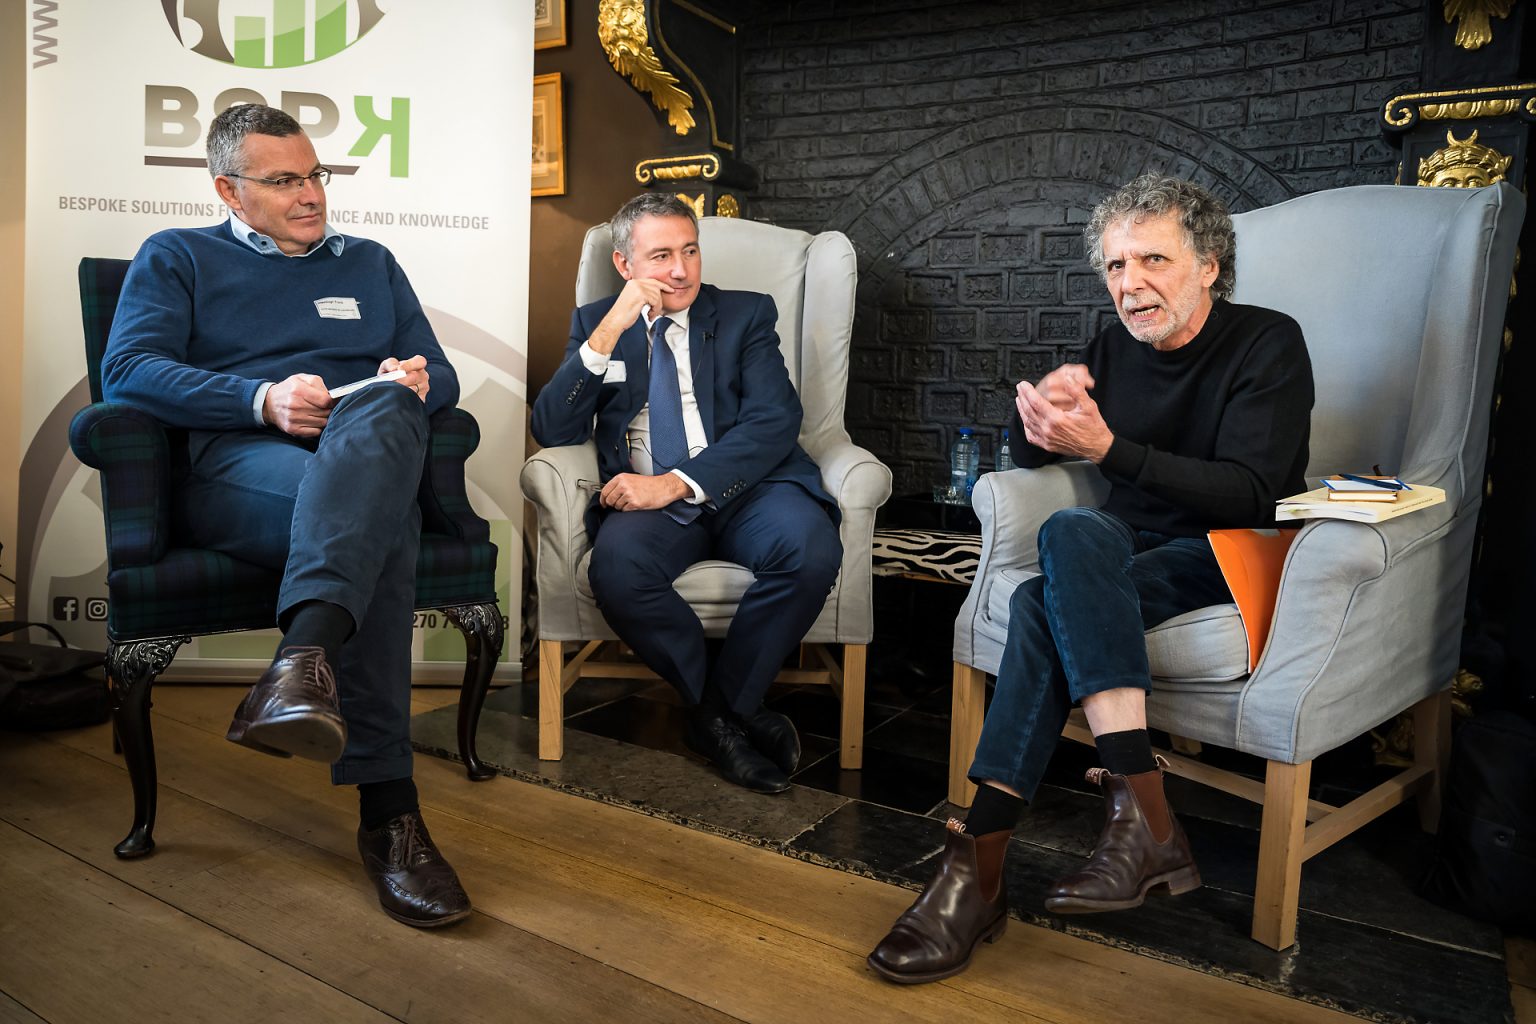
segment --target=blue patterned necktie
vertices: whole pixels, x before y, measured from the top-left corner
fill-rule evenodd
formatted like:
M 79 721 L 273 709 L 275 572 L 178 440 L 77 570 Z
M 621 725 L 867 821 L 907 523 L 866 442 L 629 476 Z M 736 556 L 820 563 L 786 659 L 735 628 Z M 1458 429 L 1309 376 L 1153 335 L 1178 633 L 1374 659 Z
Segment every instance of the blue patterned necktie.
M 658 474 L 668 472 L 686 459 L 688 452 L 676 358 L 664 336 L 673 322 L 667 316 L 656 318 L 651 330 L 651 357 L 648 398 L 649 410 L 649 445 L 653 463 L 652 472 Z
M 673 321 L 664 316 L 656 319 L 651 327 L 651 356 L 648 395 L 649 417 L 649 441 L 653 475 L 666 473 L 688 459 L 689 449 L 684 423 L 677 362 L 665 336 Z M 663 509 L 674 520 L 685 525 L 698 517 L 701 507 L 679 499 Z

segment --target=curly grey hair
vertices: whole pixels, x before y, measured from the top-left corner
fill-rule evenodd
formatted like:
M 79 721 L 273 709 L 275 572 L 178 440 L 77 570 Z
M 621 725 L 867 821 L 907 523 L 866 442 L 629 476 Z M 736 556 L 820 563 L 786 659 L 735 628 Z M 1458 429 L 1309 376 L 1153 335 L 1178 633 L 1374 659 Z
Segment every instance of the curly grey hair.
M 243 142 L 246 136 L 253 134 L 280 137 L 302 134 L 302 126 L 289 114 L 279 109 L 257 104 L 244 103 L 231 106 L 216 116 L 210 124 L 206 140 L 208 169 L 212 176 L 242 174 L 244 170 Z
M 1212 297 L 1220 299 L 1230 298 L 1234 286 L 1236 249 L 1231 216 L 1224 202 L 1205 188 L 1189 181 L 1159 174 L 1147 174 L 1134 179 L 1104 199 L 1095 207 L 1083 232 L 1091 266 L 1104 279 L 1103 235 L 1110 226 L 1128 218 L 1138 221 L 1146 217 L 1175 216 L 1182 226 L 1189 244 L 1201 262 L 1215 260 L 1219 273 L 1211 288 Z
M 625 203 L 609 222 L 614 249 L 627 260 L 631 259 L 632 234 L 635 224 L 647 216 L 674 216 L 685 217 L 697 227 L 697 218 L 692 206 L 671 193 L 647 192 L 635 196 Z

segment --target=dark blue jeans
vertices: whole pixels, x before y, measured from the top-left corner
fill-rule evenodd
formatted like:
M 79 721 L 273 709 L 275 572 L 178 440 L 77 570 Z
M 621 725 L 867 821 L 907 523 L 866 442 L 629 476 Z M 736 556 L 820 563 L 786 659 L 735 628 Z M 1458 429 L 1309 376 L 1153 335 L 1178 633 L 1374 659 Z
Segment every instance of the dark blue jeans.
M 1011 597 L 1009 629 L 993 695 L 969 775 L 973 781 L 995 780 L 1013 787 L 1027 800 L 1032 800 L 1073 705 L 1091 694 L 1127 686 L 1150 691 L 1151 679 L 1144 638 L 1145 630 L 1184 612 L 1232 600 L 1207 539 L 1172 537 L 1135 529 L 1098 509 L 1072 508 L 1053 514 L 1041 528 L 1038 540 L 1041 574 L 1020 585 Z
M 690 703 L 699 702 L 707 679 L 713 681 L 736 713 L 755 713 L 782 664 L 820 614 L 839 570 L 843 553 L 838 532 L 825 506 L 794 482 L 762 480 L 733 502 L 726 517 L 705 513 L 687 525 L 679 524 L 661 510 L 603 512 L 587 573 L 597 604 L 613 631 Z M 709 558 L 724 559 L 747 567 L 756 577 L 741 599 L 716 658 L 710 663 L 702 623 L 672 584 L 690 564 Z
M 335 670 L 342 713 L 348 725 L 347 748 L 331 769 L 334 783 L 361 783 L 411 777 L 413 760 L 409 737 L 412 625 L 420 520 L 417 493 L 426 451 L 428 425 L 423 403 L 409 388 L 383 382 L 345 396 L 334 408 L 318 441 L 297 439 L 274 431 L 189 432 L 190 477 L 176 490 L 177 529 L 191 543 L 284 573 L 277 611 L 277 624 L 286 627 L 289 612 L 303 600 L 318 599 L 346 608 L 358 628 L 341 650 Z

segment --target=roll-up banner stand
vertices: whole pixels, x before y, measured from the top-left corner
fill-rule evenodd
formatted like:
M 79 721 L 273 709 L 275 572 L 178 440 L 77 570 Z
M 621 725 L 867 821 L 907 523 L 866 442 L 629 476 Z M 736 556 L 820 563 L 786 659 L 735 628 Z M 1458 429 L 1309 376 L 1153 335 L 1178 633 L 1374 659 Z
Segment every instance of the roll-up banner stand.
M 261 102 L 283 108 L 304 124 L 322 163 L 336 171 L 327 192 L 332 226 L 388 245 L 404 268 L 461 380 L 461 405 L 478 419 L 483 441 L 469 463 L 469 496 L 476 510 L 491 522 L 501 612 L 512 619 L 498 676 L 516 676 L 523 553 L 518 473 L 524 453 L 533 17 L 529 0 L 60 0 L 26 3 L 28 72 L 25 309 L 18 531 L 18 616 L 52 623 L 76 646 L 104 649 L 108 589 L 99 479 L 73 457 L 66 434 L 72 415 L 89 403 L 76 266 L 83 256 L 131 258 L 145 238 L 163 228 L 208 225 L 226 217 L 205 167 L 204 139 L 210 118 L 233 102 Z M 274 653 L 276 630 L 201 637 L 182 649 L 164 678 L 253 680 Z M 456 682 L 463 674 L 464 643 L 454 627 L 429 611 L 416 616 L 415 682 Z

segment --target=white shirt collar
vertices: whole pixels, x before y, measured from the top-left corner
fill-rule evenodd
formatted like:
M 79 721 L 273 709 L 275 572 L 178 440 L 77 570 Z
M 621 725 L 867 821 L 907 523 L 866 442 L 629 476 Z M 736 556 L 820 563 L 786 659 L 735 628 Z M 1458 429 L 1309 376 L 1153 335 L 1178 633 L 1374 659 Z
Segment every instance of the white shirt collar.
M 257 252 L 263 255 L 282 252 L 275 241 L 270 237 L 261 233 L 244 222 L 233 210 L 229 209 L 229 221 L 234 237 L 243 242 Z M 322 240 L 301 256 L 307 256 L 318 250 L 321 244 L 328 246 L 336 257 L 342 256 L 346 239 L 327 222 Z
M 674 325 L 683 329 L 686 338 L 688 327 L 690 308 L 675 312 L 663 312 L 659 314 L 670 319 Z M 647 306 L 641 311 L 646 325 L 646 333 L 649 338 L 656 319 L 660 316 L 653 316 L 651 307 Z

